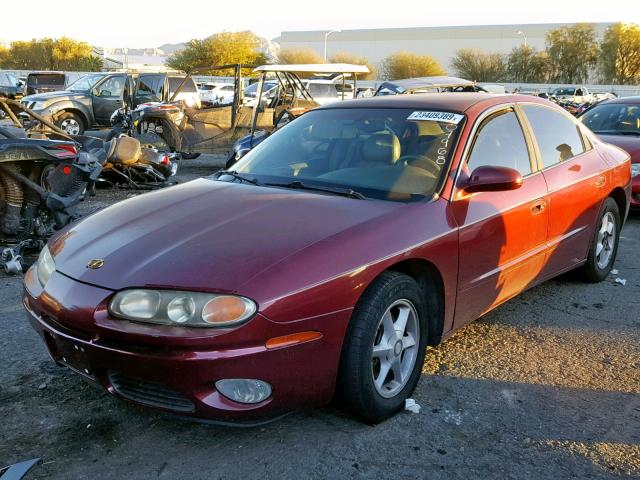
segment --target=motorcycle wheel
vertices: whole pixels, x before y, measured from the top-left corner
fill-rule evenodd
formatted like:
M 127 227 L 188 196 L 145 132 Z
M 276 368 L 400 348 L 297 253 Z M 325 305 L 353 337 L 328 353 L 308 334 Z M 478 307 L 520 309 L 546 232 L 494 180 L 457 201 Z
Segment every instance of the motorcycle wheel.
M 145 132 L 143 133 L 136 134 L 134 138 L 138 139 L 142 147 L 154 148 L 161 152 L 170 152 L 170 148 L 168 144 L 163 137 L 156 133 L 152 132 Z

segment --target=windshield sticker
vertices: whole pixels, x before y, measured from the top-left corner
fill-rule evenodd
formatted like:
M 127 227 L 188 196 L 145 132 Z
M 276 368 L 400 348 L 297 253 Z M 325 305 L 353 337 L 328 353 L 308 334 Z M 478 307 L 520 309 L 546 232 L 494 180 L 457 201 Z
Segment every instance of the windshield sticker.
M 434 121 L 453 124 L 458 124 L 465 117 L 462 115 L 448 112 L 426 111 L 414 111 L 406 120 L 430 121 Z

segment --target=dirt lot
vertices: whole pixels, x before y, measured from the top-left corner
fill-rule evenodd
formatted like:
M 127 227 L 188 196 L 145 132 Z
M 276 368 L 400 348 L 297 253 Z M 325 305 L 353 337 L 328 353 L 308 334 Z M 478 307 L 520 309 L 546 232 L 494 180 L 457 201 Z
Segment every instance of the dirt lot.
M 539 479 L 640 477 L 640 226 L 640 215 L 632 216 L 623 232 L 616 269 L 620 272 L 598 285 L 584 285 L 564 276 L 527 292 L 459 332 L 451 340 L 429 352 L 414 399 L 423 407 L 419 414 L 403 413 L 376 427 L 362 425 L 332 407 L 295 413 L 263 427 L 240 429 L 198 424 L 128 406 L 82 382 L 75 374 L 52 363 L 41 341 L 26 322 L 21 304 L 21 279 L 0 275 L 0 323 L 4 331 L 0 339 L 2 366 L 0 373 L 0 466 L 39 456 L 43 461 L 28 478 L 65 479 L 244 479 L 361 478 L 445 479 L 460 478 Z M 179 180 L 183 181 L 211 172 L 214 157 L 184 162 Z M 89 211 L 135 194 L 130 191 L 101 191 L 83 207 Z M 625 286 L 615 283 L 616 276 L 627 280 Z

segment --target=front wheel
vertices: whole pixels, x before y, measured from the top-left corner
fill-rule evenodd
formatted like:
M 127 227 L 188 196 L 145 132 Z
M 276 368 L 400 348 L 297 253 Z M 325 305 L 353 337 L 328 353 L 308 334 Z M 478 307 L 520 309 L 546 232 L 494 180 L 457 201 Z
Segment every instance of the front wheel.
M 422 293 L 417 283 L 409 276 L 396 272 L 384 272 L 365 292 L 355 309 L 347 332 L 341 358 L 338 380 L 338 396 L 345 407 L 365 421 L 375 423 L 385 420 L 403 408 L 404 403 L 417 385 L 425 355 L 428 335 L 428 327 Z
M 54 124 L 68 135 L 81 135 L 84 133 L 85 127 L 83 120 L 75 113 L 65 112 L 58 116 Z
M 621 226 L 619 209 L 616 202 L 609 196 L 605 201 L 599 213 L 588 255 L 587 262 L 583 265 L 579 271 L 581 278 L 589 282 L 599 282 L 605 279 L 612 269 L 617 254 L 619 239 L 619 235 Z

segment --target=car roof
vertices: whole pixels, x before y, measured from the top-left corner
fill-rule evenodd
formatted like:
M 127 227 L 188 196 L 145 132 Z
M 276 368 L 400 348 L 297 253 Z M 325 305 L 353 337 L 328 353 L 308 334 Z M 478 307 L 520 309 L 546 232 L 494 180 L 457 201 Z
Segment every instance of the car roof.
M 601 103 L 603 104 L 633 104 L 635 105 L 640 104 L 640 96 L 630 96 L 626 97 L 620 97 L 607 100 L 604 102 Z
M 349 108 L 400 108 L 457 112 L 463 113 L 476 104 L 485 103 L 487 107 L 494 105 L 507 104 L 516 102 L 537 103 L 548 105 L 558 108 L 556 104 L 536 96 L 512 94 L 494 94 L 482 92 L 448 92 L 444 93 L 427 93 L 408 95 L 393 95 L 340 101 L 318 109 Z

